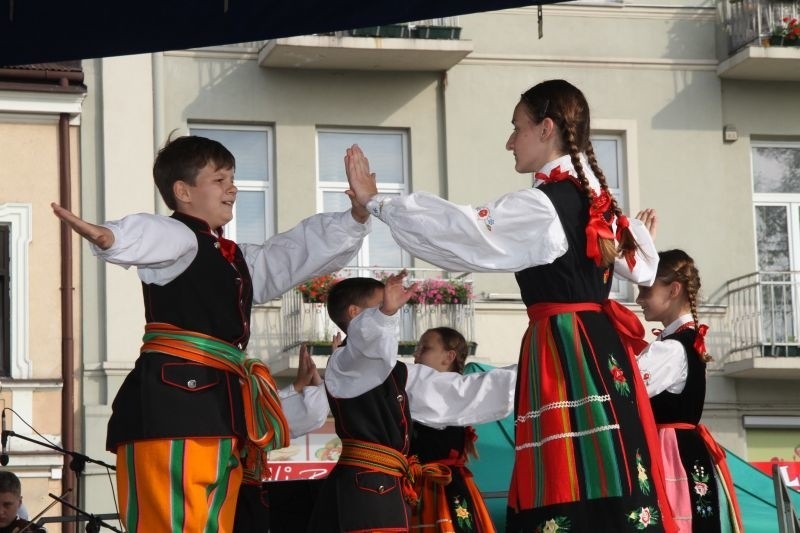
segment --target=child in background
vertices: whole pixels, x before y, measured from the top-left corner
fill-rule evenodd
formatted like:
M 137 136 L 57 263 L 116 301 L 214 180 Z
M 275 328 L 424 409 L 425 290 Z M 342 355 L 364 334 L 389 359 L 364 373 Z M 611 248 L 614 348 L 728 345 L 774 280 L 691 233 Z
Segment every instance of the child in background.
M 415 505 L 421 478 L 428 475 L 449 483 L 449 468 L 435 465 L 420 466 L 416 458 L 409 455 L 412 418 L 430 426 L 466 425 L 502 419 L 512 411 L 516 373 L 515 369 L 501 369 L 465 376 L 450 372 L 439 372 L 425 365 L 405 364 L 397 360 L 398 341 L 396 332 L 399 319 L 397 312 L 411 297 L 414 288 L 403 288 L 404 272 L 387 278 L 386 284 L 371 278 L 349 278 L 338 282 L 329 292 L 327 304 L 330 317 L 347 336 L 339 349 L 330 356 L 325 375 L 325 384 L 337 434 L 342 440 L 342 454 L 317 498 L 309 529 L 312 533 L 348 531 L 410 531 L 410 505 Z
M 475 443 L 477 437 L 472 427 L 449 426 L 439 430 L 415 421 L 411 439 L 411 454 L 417 456 L 421 463 L 438 463 L 448 466 L 451 471 L 451 482 L 444 487 L 426 478 L 418 505 L 412 509 L 412 531 L 438 533 L 494 532 L 495 528 L 482 497 L 466 464 L 469 455 L 478 458 Z M 428 366 L 438 371 L 463 373 L 468 350 L 467 342 L 461 333 L 449 327 L 438 327 L 427 330 L 420 338 L 414 356 L 414 363 Z
M 705 348 L 704 337 L 708 327 L 698 322 L 697 307 L 700 278 L 692 258 L 682 250 L 660 252 L 656 279 L 651 287 L 640 286 L 636 302 L 641 306 L 646 320 L 660 322 L 665 326 L 656 339 L 638 356 L 638 364 L 649 395 L 659 434 L 669 501 L 681 532 L 699 532 L 742 531 L 742 522 L 731 478 L 724 459 L 724 451 L 714 440 L 707 428 L 700 423 L 706 390 L 706 363 L 711 360 Z

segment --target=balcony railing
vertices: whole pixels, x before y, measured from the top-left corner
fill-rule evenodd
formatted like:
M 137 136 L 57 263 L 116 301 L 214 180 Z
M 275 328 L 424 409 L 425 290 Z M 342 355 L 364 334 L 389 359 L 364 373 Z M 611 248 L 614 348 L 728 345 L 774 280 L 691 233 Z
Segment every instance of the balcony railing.
M 726 284 L 726 295 L 728 303 L 728 318 L 731 338 L 728 362 L 763 356 L 781 357 L 788 356 L 800 356 L 800 339 L 798 335 L 800 320 L 800 272 L 794 271 L 782 272 L 757 272 L 731 280 Z
M 458 17 L 443 17 L 412 22 L 375 26 L 338 31 L 331 34 L 340 37 L 345 37 L 349 36 L 358 37 L 410 38 L 437 39 L 459 39 L 461 29 L 459 25 Z
M 284 294 L 281 300 L 282 352 L 294 351 L 302 342 L 330 341 L 339 329 L 328 317 L 326 306 L 322 303 L 305 303 L 300 293 L 294 289 Z M 470 299 L 462 304 L 424 304 L 406 305 L 401 310 L 398 338 L 401 342 L 415 343 L 425 330 L 433 327 L 446 326 L 458 330 L 470 342 L 474 337 L 474 301 Z M 451 273 L 436 269 L 409 268 L 409 282 L 433 278 L 457 280 L 466 284 L 471 283 L 470 274 Z M 345 277 L 357 276 L 376 277 L 375 272 L 369 269 L 357 268 L 347 268 L 340 273 Z M 390 269 L 380 269 L 380 273 L 391 273 L 397 271 Z
M 720 12 L 725 29 L 728 34 L 729 54 L 733 54 L 748 45 L 760 46 L 771 35 L 778 25 L 783 24 L 782 19 L 786 17 L 797 17 L 800 12 L 800 1 L 742 0 L 720 0 Z

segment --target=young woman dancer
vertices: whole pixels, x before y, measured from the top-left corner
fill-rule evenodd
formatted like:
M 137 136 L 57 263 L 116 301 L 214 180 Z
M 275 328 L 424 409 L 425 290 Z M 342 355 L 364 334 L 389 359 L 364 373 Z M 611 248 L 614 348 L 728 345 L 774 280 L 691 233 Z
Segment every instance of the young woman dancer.
M 514 271 L 531 320 L 522 343 L 516 388 L 515 463 L 510 487 L 507 531 L 575 531 L 675 530 L 660 473 L 657 436 L 649 402 L 633 357 L 644 348 L 643 329 L 636 316 L 608 299 L 614 272 L 639 284 L 650 285 L 655 274 L 657 254 L 644 223 L 624 217 L 610 192 L 591 145 L 589 107 L 582 92 L 564 80 L 547 80 L 526 91 L 514 108 L 511 133 L 505 147 L 514 154 L 517 173 L 535 173 L 535 185 L 477 207 L 456 205 L 427 192 L 391 197 L 378 194 L 374 175 L 370 172 L 368 160 L 356 145 L 347 151 L 345 162 L 352 197 L 388 225 L 395 240 L 412 254 L 445 269 L 465 271 Z

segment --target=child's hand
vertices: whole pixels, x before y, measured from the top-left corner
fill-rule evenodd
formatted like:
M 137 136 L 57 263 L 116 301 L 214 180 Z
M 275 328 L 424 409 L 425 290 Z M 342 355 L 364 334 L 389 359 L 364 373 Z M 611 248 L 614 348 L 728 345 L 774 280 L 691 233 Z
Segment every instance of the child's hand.
M 318 372 L 314 362 L 310 355 L 306 344 L 302 344 L 300 348 L 298 369 L 296 378 L 293 384 L 294 389 L 297 393 L 301 393 L 306 386 L 311 385 L 318 386 L 323 382 Z
M 335 351 L 341 346 L 342 342 L 342 337 L 341 332 L 337 332 L 334 336 L 332 340 L 332 344 L 331 353 Z
M 650 208 L 637 212 L 636 219 L 642 221 L 645 226 L 650 234 L 652 238 L 655 242 L 657 230 L 657 223 L 656 210 L 651 208 Z
M 404 270 L 397 274 L 390 276 L 385 282 L 383 302 L 380 308 L 381 312 L 388 316 L 394 315 L 398 309 L 407 303 L 416 290 L 417 284 L 415 283 L 406 289 L 403 285 L 403 281 L 408 272 Z
M 102 226 L 89 223 L 85 221 L 68 210 L 53 202 L 51 204 L 54 214 L 68 225 L 77 233 L 103 250 L 110 248 L 114 242 L 114 236 L 111 230 Z

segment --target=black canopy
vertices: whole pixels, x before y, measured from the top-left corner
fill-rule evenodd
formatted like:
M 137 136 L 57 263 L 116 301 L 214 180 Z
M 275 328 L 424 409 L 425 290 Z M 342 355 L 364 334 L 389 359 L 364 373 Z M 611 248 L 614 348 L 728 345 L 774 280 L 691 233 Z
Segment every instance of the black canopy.
M 306 0 L 0 0 L 0 65 L 13 65 L 131 54 L 251 41 L 419 20 L 543 3 L 553 3 L 561 0 Z

